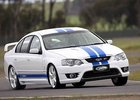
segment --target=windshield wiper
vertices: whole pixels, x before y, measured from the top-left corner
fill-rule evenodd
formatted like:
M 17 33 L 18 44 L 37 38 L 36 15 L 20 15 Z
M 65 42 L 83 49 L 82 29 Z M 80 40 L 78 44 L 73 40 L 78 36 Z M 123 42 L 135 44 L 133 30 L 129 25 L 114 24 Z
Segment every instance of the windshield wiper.
M 105 43 L 95 43 L 93 45 L 103 44 Z
M 68 46 L 68 48 L 71 47 L 69 48 L 74 47 L 79 47 L 75 45 L 70 45 L 72 46 Z
M 65 47 L 60 47 L 63 48 L 69 48 L 82 46 L 94 45 L 103 44 L 105 43 L 93 43 L 95 44 L 91 44 L 81 45 L 72 45 Z

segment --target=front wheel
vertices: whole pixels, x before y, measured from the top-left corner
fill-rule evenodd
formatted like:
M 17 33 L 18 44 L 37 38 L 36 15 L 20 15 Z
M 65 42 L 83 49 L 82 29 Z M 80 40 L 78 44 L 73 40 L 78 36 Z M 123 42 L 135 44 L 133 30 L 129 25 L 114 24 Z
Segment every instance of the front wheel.
M 112 78 L 112 81 L 115 86 L 122 86 L 126 84 L 128 79 L 128 77 L 115 77 L 117 78 Z
M 17 90 L 23 89 L 27 86 L 25 85 L 21 85 L 18 78 L 15 70 L 14 67 L 11 67 L 9 70 L 9 74 L 8 75 L 10 86 L 11 84 L 12 89 Z
M 73 86 L 76 87 L 81 87 L 86 84 L 84 83 L 86 82 L 80 82 L 76 83 L 72 83 Z
M 60 84 L 58 75 L 56 70 L 54 66 L 52 65 L 51 64 L 48 70 L 48 74 L 49 82 L 52 88 L 63 88 L 67 85 L 65 84 Z

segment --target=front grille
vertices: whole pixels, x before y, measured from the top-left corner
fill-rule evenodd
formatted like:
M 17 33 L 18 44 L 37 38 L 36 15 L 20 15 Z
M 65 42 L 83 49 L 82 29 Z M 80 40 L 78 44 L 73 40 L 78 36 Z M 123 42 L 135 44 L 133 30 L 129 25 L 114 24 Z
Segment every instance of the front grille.
M 91 63 L 95 62 L 99 62 L 108 61 L 110 58 L 110 56 L 105 56 L 107 57 L 102 57 L 92 58 L 84 59 L 88 62 Z
M 96 78 L 100 77 L 98 78 L 103 77 L 105 78 L 107 75 L 107 77 L 111 76 L 120 75 L 120 73 L 118 69 L 112 68 L 114 69 L 111 69 L 107 71 L 103 72 L 99 72 L 89 71 L 84 73 L 83 78 L 83 79 L 86 78 L 94 78 L 92 79 Z

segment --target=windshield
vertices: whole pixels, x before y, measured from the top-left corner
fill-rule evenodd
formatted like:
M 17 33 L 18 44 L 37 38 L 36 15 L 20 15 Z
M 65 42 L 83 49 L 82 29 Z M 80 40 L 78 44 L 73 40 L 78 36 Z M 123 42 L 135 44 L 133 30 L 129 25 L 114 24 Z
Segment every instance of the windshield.
M 42 36 L 44 42 L 45 48 L 50 50 L 53 49 L 67 48 L 72 47 L 84 46 L 89 45 L 93 45 L 105 43 L 104 40 L 98 37 L 92 33 L 88 31 L 74 31 L 76 32 L 64 33 L 59 33 L 46 35 Z

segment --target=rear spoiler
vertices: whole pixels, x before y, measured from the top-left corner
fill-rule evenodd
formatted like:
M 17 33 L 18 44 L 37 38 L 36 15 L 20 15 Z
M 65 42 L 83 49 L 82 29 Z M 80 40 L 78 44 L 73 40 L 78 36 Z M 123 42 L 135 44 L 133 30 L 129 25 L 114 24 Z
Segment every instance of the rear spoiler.
M 6 52 L 12 49 L 18 42 L 12 42 L 14 43 L 9 43 L 5 45 L 4 50 Z

